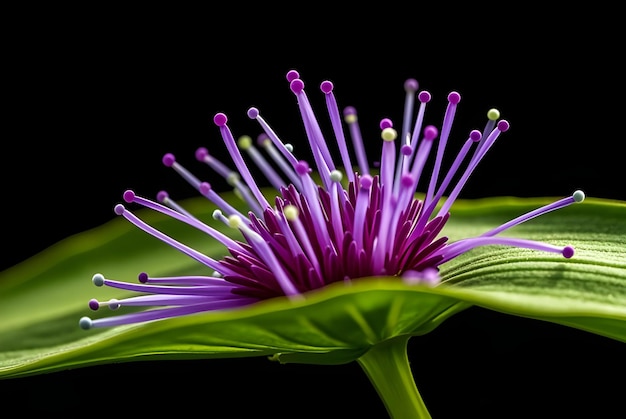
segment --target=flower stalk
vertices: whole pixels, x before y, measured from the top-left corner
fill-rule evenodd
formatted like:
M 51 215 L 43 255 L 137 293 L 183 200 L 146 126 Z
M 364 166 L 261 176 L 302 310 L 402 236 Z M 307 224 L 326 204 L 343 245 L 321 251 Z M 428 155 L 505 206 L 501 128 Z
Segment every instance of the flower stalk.
M 375 345 L 357 360 L 359 364 L 366 374 L 379 395 L 392 419 L 431 419 L 430 415 L 414 381 L 407 354 L 407 346 L 410 336 L 398 336 Z

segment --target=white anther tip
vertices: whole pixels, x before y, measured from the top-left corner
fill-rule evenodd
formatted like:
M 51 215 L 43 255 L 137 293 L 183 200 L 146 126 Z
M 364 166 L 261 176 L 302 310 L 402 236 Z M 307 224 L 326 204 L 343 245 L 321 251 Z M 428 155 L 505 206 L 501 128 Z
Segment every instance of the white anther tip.
M 584 201 L 585 197 L 584 191 L 578 190 L 573 193 L 572 197 L 576 203 L 579 203 Z
M 105 279 L 103 275 L 99 273 L 97 273 L 93 275 L 92 279 L 92 283 L 96 286 L 100 287 L 104 285 Z
M 86 330 L 87 330 L 91 328 L 93 324 L 92 320 L 88 317 L 82 317 L 79 321 L 79 325 L 81 329 Z

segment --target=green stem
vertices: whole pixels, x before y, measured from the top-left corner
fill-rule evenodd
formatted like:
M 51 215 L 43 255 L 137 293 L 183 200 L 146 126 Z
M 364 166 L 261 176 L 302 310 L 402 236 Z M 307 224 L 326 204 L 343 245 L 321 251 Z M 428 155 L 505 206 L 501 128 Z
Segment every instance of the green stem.
M 418 391 L 411 371 L 407 354 L 407 344 L 410 336 L 401 336 L 380 343 L 374 346 L 357 360 L 375 388 L 383 402 L 392 419 L 430 419 L 431 417 Z

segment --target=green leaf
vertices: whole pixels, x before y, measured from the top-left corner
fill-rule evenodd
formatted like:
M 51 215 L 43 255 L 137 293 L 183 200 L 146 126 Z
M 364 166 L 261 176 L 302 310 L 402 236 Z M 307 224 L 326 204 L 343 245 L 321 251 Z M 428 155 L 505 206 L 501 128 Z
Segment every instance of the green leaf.
M 78 318 L 91 313 L 86 304 L 90 298 L 104 299 L 125 296 L 118 290 L 94 287 L 89 279 L 96 272 L 102 272 L 112 279 L 131 280 L 144 269 L 154 276 L 203 272 L 204 267 L 120 219 L 69 238 L 24 262 L 0 274 L 0 378 L 13 377 L 97 364 L 148 359 L 212 358 L 258 356 L 272 356 L 279 361 L 332 364 L 354 361 L 373 345 L 396 336 L 426 334 L 450 317 L 473 304 L 510 314 L 545 320 L 585 330 L 626 342 L 626 203 L 589 198 L 583 203 L 539 217 L 511 230 L 508 235 L 535 239 L 557 244 L 572 244 L 577 250 L 572 259 L 536 251 L 498 246 L 487 246 L 465 254 L 441 267 L 445 283 L 435 288 L 406 285 L 396 278 L 370 278 L 357 281 L 350 285 L 336 284 L 308 294 L 299 300 L 275 299 L 242 309 L 190 316 L 138 325 L 83 331 L 78 326 Z M 546 203 L 546 199 L 494 198 L 457 202 L 445 231 L 452 239 L 476 235 Z M 137 213 L 152 225 L 209 255 L 218 256 L 225 252 L 222 247 L 202 234 L 169 218 L 142 210 Z M 226 229 L 211 219 L 212 209 L 204 199 L 191 199 L 183 205 L 215 228 Z

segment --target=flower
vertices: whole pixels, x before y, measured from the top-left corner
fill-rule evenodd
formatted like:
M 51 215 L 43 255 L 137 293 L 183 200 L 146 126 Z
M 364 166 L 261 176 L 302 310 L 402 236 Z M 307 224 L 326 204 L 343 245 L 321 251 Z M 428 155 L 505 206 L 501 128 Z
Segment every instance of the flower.
M 229 254 L 218 261 L 172 238 L 144 222 L 122 204 L 115 205 L 115 211 L 140 229 L 177 249 L 211 270 L 211 274 L 155 278 L 142 271 L 138 284 L 109 279 L 99 273 L 92 276 L 93 284 L 142 293 L 136 296 L 106 301 L 90 300 L 89 307 L 95 311 L 104 305 L 114 310 L 124 306 L 149 307 L 153 309 L 97 319 L 82 317 L 78 324 L 84 329 L 144 322 L 215 310 L 233 309 L 276 297 L 301 298 L 308 292 L 336 282 L 357 281 L 361 278 L 383 276 L 426 286 L 440 286 L 439 266 L 478 246 L 503 245 L 560 253 L 567 259 L 573 256 L 574 248 L 500 235 L 505 230 L 543 214 L 584 200 L 582 191 L 522 215 L 480 235 L 451 242 L 441 232 L 450 216 L 450 210 L 475 168 L 500 135 L 510 128 L 495 108 L 488 111 L 485 129 L 470 131 L 452 164 L 444 174 L 442 166 L 460 96 L 457 92 L 450 92 L 441 128 L 424 124 L 425 110 L 431 99 L 430 92 L 418 90 L 418 82 L 412 78 L 405 82 L 406 100 L 400 136 L 389 118 L 380 121 L 382 145 L 378 170 L 372 170 L 366 156 L 356 111 L 353 107 L 344 108 L 343 114 L 354 148 L 349 151 L 339 109 L 330 80 L 321 83 L 341 163 L 335 161 L 309 101 L 298 71 L 287 72 L 287 79 L 297 101 L 315 165 L 315 172 L 308 162 L 296 158 L 290 145 L 285 145 L 255 107 L 248 110 L 248 117 L 257 121 L 263 132 L 257 142 L 267 153 L 262 153 L 247 135 L 235 140 L 224 113 L 217 113 L 213 119 L 233 160 L 236 170 L 211 155 L 206 148 L 199 148 L 194 156 L 227 180 L 249 209 L 244 213 L 184 167 L 169 153 L 163 157 L 163 163 L 177 172 L 217 207 L 212 217 L 242 234 L 242 239 L 229 236 L 197 219 L 162 191 L 154 202 L 129 190 L 122 195 L 126 203 L 140 205 L 167 215 L 198 229 L 222 244 Z M 257 183 L 246 160 L 253 161 L 277 191 L 274 200 Z M 431 176 L 422 177 L 432 152 L 436 151 Z M 415 194 L 422 184 L 426 188 L 422 197 Z M 356 156 L 357 166 L 353 165 L 352 156 Z M 420 102 L 416 112 L 415 97 Z

